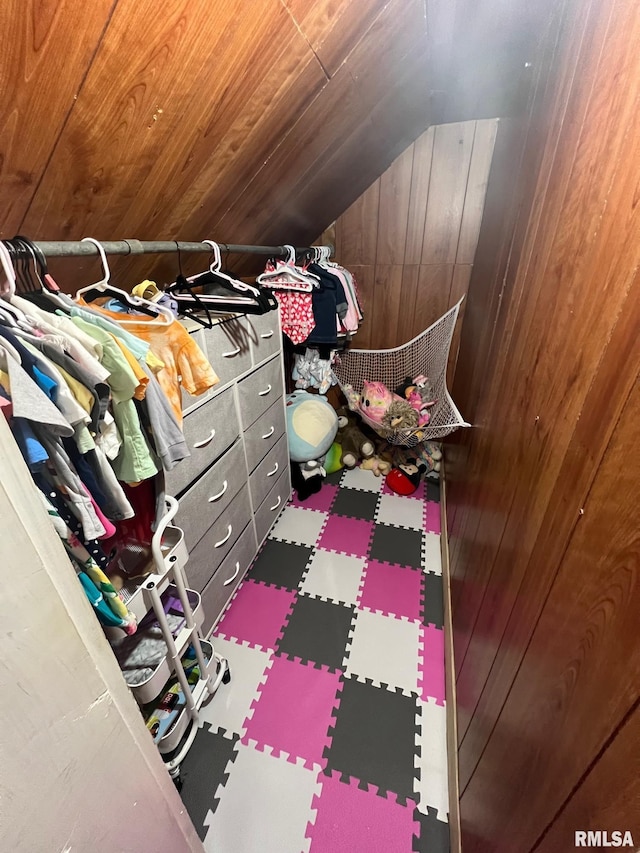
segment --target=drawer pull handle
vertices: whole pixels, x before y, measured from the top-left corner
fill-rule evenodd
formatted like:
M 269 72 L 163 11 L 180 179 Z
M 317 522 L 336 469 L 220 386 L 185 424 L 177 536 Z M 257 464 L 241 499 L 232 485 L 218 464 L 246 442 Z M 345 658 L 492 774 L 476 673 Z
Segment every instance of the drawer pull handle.
M 239 346 L 237 348 L 231 351 L 224 353 L 222 353 L 222 357 L 229 358 L 233 357 L 239 354 L 241 350 Z
M 209 497 L 208 502 L 214 502 L 220 499 L 225 493 L 229 484 L 226 479 L 220 492 L 213 496 Z
M 271 507 L 270 508 L 271 511 L 274 511 L 278 509 L 281 503 L 281 496 L 278 496 L 277 502 Z
M 269 394 L 270 393 L 272 389 L 272 385 L 268 384 L 267 388 L 260 392 L 259 392 L 258 396 L 265 396 Z
M 273 334 L 273 330 L 268 331 L 270 332 L 263 333 L 259 336 L 263 339 L 268 339 L 272 337 L 274 333 Z
M 232 533 L 232 526 L 233 525 L 229 524 L 227 533 L 225 537 L 216 543 L 215 543 L 214 547 L 217 548 L 221 547 L 221 546 L 227 542 L 230 537 Z
M 272 425 L 269 431 L 265 434 L 260 437 L 265 440 L 271 437 L 275 431 L 275 427 Z
M 276 474 L 279 469 L 279 464 L 277 461 L 272 471 L 268 472 L 267 473 L 267 477 L 271 477 Z
M 207 438 L 193 444 L 193 448 L 201 448 L 209 444 L 214 437 L 216 433 L 215 427 Z
M 238 575 L 240 570 L 240 566 L 239 562 L 236 562 L 235 569 L 234 573 L 228 579 L 223 582 L 223 586 L 224 586 L 228 585 L 233 582 Z

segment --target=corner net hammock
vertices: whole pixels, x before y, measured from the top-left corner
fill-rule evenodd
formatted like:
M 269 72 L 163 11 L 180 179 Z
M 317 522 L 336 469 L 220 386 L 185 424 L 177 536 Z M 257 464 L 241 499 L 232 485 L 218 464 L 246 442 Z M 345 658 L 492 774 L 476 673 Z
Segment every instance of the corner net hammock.
M 451 342 L 462 299 L 427 329 L 412 340 L 397 348 L 381 350 L 350 349 L 343 353 L 339 362 L 333 368 L 334 374 L 352 409 L 378 434 L 392 444 L 413 447 L 424 441 L 443 438 L 460 427 L 468 427 L 449 394 L 446 384 L 446 374 Z M 423 427 L 391 429 L 370 418 L 353 404 L 353 394 L 350 398 L 348 385 L 360 396 L 364 381 L 382 381 L 392 392 L 407 377 L 414 378 L 421 374 L 428 377 L 434 389 L 437 402 L 429 411 L 431 417 L 429 423 Z

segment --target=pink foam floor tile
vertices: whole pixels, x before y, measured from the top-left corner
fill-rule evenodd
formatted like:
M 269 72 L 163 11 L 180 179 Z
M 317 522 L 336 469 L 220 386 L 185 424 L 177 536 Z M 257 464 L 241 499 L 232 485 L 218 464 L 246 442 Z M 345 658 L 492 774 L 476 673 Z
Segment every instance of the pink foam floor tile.
M 272 587 L 250 580 L 245 580 L 215 631 L 214 636 L 218 635 L 241 642 L 245 642 L 250 646 L 265 649 L 275 649 L 277 642 L 281 637 L 297 595 L 295 591 Z
M 420 572 L 415 569 L 405 567 L 395 566 L 382 562 L 371 560 L 366 565 L 363 585 L 358 603 L 359 607 L 381 612 L 386 615 L 398 617 L 405 617 L 411 620 L 421 620 L 420 607 L 422 576 Z
M 430 626 L 421 626 L 421 640 L 422 652 L 419 663 L 419 684 L 421 699 L 434 698 L 437 704 L 443 705 L 445 701 L 445 675 L 444 652 L 444 630 Z
M 326 550 L 362 557 L 366 557 L 369 551 L 375 523 L 369 521 L 334 515 L 330 515 L 320 539 L 318 546 Z
M 425 503 L 425 529 L 427 532 L 439 534 L 441 533 L 441 514 L 440 503 L 426 500 Z
M 333 714 L 338 703 L 337 692 L 340 685 L 339 674 L 330 672 L 325 668 L 315 669 L 312 664 L 303 664 L 298 660 L 276 657 L 268 673 L 266 681 L 245 723 L 246 732 L 242 740 L 246 744 L 254 742 L 258 749 L 270 748 L 273 755 L 279 755 L 282 751 L 288 754 L 288 760 L 304 759 L 306 767 L 327 765 L 322 753 L 330 744 L 329 728 L 334 724 Z
M 413 835 L 419 836 L 419 828 L 413 819 L 414 802 L 408 800 L 406 806 L 398 804 L 396 799 L 380 796 L 373 791 L 362 790 L 357 787 L 357 780 L 351 779 L 349 783 L 340 781 L 340 774 L 335 772 L 331 777 L 321 776 L 322 788 L 320 796 L 314 799 L 314 805 L 317 809 L 315 824 L 307 826 L 307 837 L 311 838 L 310 853 L 326 853 L 330 851 L 348 851 L 352 853 L 371 853 L 375 851 L 409 851 L 413 849 Z
M 335 499 L 339 486 L 332 484 L 323 484 L 321 490 L 304 501 L 299 500 L 295 491 L 290 503 L 294 506 L 324 512 L 328 512 Z

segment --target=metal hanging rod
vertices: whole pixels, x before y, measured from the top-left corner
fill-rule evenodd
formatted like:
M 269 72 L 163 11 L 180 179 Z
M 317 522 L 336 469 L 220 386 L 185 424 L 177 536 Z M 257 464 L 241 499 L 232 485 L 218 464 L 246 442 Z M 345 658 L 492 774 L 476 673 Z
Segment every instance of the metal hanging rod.
M 168 241 L 142 241 L 131 239 L 130 240 L 106 241 L 101 243 L 107 255 L 132 255 L 155 254 L 184 252 L 189 253 L 211 253 L 211 246 L 202 242 Z M 93 243 L 79 241 L 31 241 L 46 257 L 74 257 L 98 255 L 98 249 Z M 285 256 L 289 253 L 285 246 L 266 246 L 217 243 L 222 253 L 231 253 L 264 255 L 272 257 Z M 8 242 L 4 243 L 12 255 L 18 257 L 29 256 L 28 249 L 23 247 L 17 248 Z M 296 254 L 302 254 L 313 251 L 312 247 L 295 248 Z M 330 253 L 333 254 L 333 246 Z

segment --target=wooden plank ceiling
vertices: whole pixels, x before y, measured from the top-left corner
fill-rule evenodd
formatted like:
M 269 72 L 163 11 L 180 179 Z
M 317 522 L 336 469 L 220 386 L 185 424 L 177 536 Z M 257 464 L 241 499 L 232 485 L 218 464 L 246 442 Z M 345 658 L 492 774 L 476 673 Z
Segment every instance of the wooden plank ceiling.
M 35 239 L 122 238 L 212 238 L 229 242 L 308 242 L 344 210 L 428 127 L 459 108 L 474 112 L 455 92 L 453 69 L 468 33 L 454 45 L 454 31 L 464 25 L 469 0 L 445 4 L 438 0 L 272 0 L 228 0 L 206 3 L 171 0 L 160 7 L 152 0 L 39 0 L 8 0 L 0 6 L 4 49 L 0 57 L 1 192 L 0 237 L 22 232 Z M 119 261 L 121 274 L 149 273 L 149 259 Z M 87 262 L 74 261 L 74 272 L 80 277 Z M 495 49 L 509 41 L 497 34 Z

